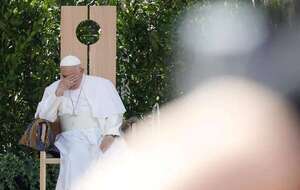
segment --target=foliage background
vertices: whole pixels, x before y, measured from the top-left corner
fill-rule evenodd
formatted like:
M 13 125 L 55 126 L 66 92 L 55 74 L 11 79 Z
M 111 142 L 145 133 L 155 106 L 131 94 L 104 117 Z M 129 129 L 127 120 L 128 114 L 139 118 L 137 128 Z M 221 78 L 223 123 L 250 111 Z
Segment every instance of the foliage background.
M 127 110 L 127 116 L 140 116 L 150 111 L 155 102 L 162 104 L 184 93 L 174 87 L 175 80 L 173 72 L 178 65 L 174 59 L 175 49 L 178 34 L 175 28 L 181 20 L 183 14 L 196 3 L 209 3 L 215 1 L 203 0 L 118 0 L 46 0 L 42 1 L 36 0 L 1 0 L 0 7 L 0 38 L 1 42 L 0 53 L 0 121 L 1 125 L 0 136 L 0 190 L 14 189 L 38 189 L 38 154 L 18 146 L 17 142 L 24 130 L 26 125 L 32 119 L 37 105 L 42 95 L 44 88 L 58 78 L 59 45 L 60 5 L 116 5 L 118 10 L 117 33 L 118 42 L 117 47 L 118 60 L 117 85 Z M 265 1 L 235 0 L 236 3 L 245 2 L 265 10 L 270 16 L 270 24 L 274 30 L 287 23 L 292 26 L 295 16 L 298 12 L 299 2 L 291 0 L 287 1 L 273 0 Z M 58 168 L 54 166 L 48 170 L 47 187 L 54 189 Z

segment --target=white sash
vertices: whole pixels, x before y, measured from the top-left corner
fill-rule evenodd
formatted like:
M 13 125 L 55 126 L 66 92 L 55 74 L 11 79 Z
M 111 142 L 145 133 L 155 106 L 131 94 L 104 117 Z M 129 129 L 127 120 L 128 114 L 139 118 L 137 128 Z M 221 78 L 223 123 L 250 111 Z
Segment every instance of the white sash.
M 99 127 L 98 121 L 97 119 L 93 117 L 91 113 L 81 113 L 77 115 L 65 114 L 59 117 L 60 118 L 60 122 L 62 129 L 63 133 L 65 131 L 68 131 L 76 129 L 95 128 Z

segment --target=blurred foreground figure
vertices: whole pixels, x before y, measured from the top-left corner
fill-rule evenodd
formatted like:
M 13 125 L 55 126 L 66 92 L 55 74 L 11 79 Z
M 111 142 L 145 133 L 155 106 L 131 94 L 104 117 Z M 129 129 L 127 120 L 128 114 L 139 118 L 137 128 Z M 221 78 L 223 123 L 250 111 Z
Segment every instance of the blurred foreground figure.
M 138 126 L 140 130 L 136 138 L 129 143 L 131 148 L 121 156 L 114 159 L 99 163 L 92 173 L 81 180 L 76 187 L 80 189 L 93 190 L 99 189 L 104 190 L 199 190 L 203 189 L 208 190 L 298 190 L 300 186 L 300 143 L 298 126 L 299 124 L 294 112 L 287 103 L 276 94 L 252 81 L 239 78 L 226 77 L 213 79 L 187 96 L 164 108 L 161 113 L 161 119 L 159 128 L 155 129 L 146 128 L 150 123 L 145 123 L 146 127 Z

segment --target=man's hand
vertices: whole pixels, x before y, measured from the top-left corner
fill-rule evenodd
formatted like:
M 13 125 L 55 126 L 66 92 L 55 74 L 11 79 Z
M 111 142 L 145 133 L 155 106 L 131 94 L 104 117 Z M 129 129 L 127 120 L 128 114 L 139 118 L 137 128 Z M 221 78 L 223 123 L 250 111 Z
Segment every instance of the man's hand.
M 76 74 L 72 74 L 74 75 L 71 75 L 62 79 L 59 84 L 57 89 L 55 93 L 57 97 L 58 96 L 62 96 L 64 93 L 64 91 L 69 89 L 77 83 L 80 78 L 80 75 Z
M 103 153 L 107 151 L 113 142 L 114 141 L 114 137 L 110 135 L 107 135 L 106 137 L 105 135 L 100 145 L 100 148 Z

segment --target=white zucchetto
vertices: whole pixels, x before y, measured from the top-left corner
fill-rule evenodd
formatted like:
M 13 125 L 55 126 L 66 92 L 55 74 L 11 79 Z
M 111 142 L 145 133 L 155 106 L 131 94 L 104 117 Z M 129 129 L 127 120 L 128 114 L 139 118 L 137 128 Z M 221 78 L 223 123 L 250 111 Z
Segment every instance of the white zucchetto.
M 71 55 L 67 55 L 69 56 L 65 56 L 61 61 L 60 64 L 61 68 L 63 66 L 71 66 L 80 65 L 81 63 L 80 59 L 78 57 Z

